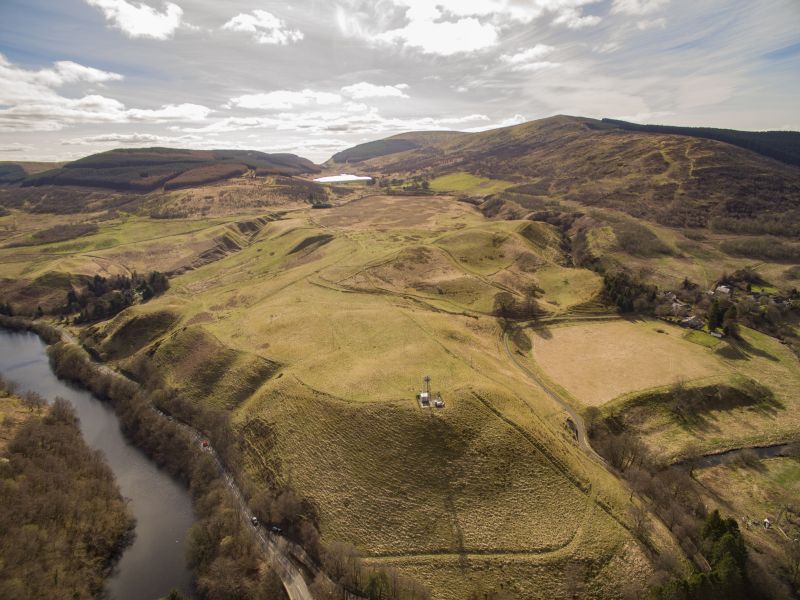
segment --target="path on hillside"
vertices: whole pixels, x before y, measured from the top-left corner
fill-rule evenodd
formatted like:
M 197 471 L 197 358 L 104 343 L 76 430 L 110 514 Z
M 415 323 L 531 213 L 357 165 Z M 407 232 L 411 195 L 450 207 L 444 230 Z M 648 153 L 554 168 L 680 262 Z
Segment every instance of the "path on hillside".
M 575 425 L 576 429 L 576 437 L 578 444 L 589 456 L 605 465 L 606 461 L 592 448 L 589 442 L 584 419 L 571 404 L 548 386 L 540 377 L 519 361 L 509 346 L 509 331 L 503 332 L 503 342 L 504 348 L 508 356 L 517 367 L 534 383 L 552 399 L 561 406 Z
M 209 445 L 206 450 L 214 462 L 216 467 L 239 506 L 240 514 L 248 530 L 252 532 L 253 538 L 281 579 L 290 600 L 314 600 L 304 574 L 304 569 L 315 576 L 320 572 L 303 548 L 289 541 L 284 538 L 269 531 L 262 525 L 254 527 L 252 523 L 253 514 L 246 502 L 232 475 L 224 465 L 214 449 Z M 202 451 L 202 443 L 206 438 L 202 433 L 186 423 L 182 422 L 151 405 L 150 408 L 161 417 L 170 421 L 188 434 L 195 444 L 198 452 Z M 132 382 L 129 378 L 105 365 L 91 361 L 102 373 Z M 78 348 L 85 354 L 85 350 L 71 333 L 61 329 L 62 338 L 65 342 Z

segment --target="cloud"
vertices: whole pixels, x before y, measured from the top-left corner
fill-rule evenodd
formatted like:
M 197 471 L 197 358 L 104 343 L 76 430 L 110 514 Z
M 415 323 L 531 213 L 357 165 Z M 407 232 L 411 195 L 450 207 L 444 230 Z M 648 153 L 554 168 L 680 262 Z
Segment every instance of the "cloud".
M 97 84 L 122 80 L 122 75 L 97 69 L 66 61 L 56 62 L 52 68 L 36 70 L 24 69 L 12 64 L 0 53 L 0 131 L 54 131 L 77 123 L 178 122 L 191 122 L 202 121 L 211 113 L 211 109 L 197 104 L 168 104 L 156 109 L 127 108 L 118 100 L 94 93 L 75 98 L 66 97 L 56 90 L 67 84 Z
M 131 38 L 149 38 L 163 40 L 170 38 L 181 25 L 183 10 L 176 4 L 169 2 L 163 4 L 163 13 L 144 3 L 132 3 L 125 0 L 85 0 L 89 5 L 99 8 L 103 13 L 107 21 Z
M 425 19 L 413 20 L 405 26 L 379 34 L 374 39 L 389 43 L 395 43 L 420 49 L 427 53 L 447 56 L 459 53 L 481 50 L 494 46 L 498 41 L 498 33 L 494 26 L 482 23 L 476 19 L 471 17 L 460 19 L 454 22 L 444 22 Z
M 343 98 L 338 94 L 323 92 L 318 92 L 308 89 L 300 91 L 280 90 L 266 93 L 248 94 L 233 98 L 225 106 L 226 108 L 237 107 L 249 109 L 274 110 L 287 110 L 299 106 L 340 104 Z
M 499 122 L 493 122 L 489 124 L 477 127 L 466 129 L 467 132 L 480 132 L 498 128 L 508 127 L 520 124 L 525 122 L 529 119 L 520 114 L 513 115 L 515 116 L 504 119 Z
M 7 144 L 3 145 L 0 145 L 0 153 L 7 153 L 26 152 L 32 150 L 32 146 L 21 144 L 15 142 Z
M 594 15 L 583 15 L 578 9 L 572 8 L 566 8 L 559 12 L 553 22 L 556 24 L 562 24 L 571 29 L 580 29 L 586 27 L 597 25 L 602 20 L 601 17 Z
M 274 131 L 292 131 L 312 134 L 343 133 L 381 134 L 389 131 L 432 130 L 450 129 L 460 125 L 489 121 L 489 117 L 482 114 L 471 114 L 460 116 L 414 118 L 388 118 L 381 115 L 378 110 L 361 104 L 346 103 L 329 110 L 320 110 L 289 112 L 249 117 L 226 117 L 200 127 L 181 127 L 176 130 L 188 133 L 222 133 L 242 131 L 253 129 L 270 129 Z
M 670 0 L 614 0 L 611 9 L 612 14 L 641 15 L 650 14 L 659 10 L 670 2 Z
M 367 82 L 361 82 L 347 86 L 341 88 L 341 93 L 354 99 L 377 98 L 384 98 L 388 97 L 399 98 L 410 98 L 404 91 L 410 87 L 406 84 L 386 85 L 381 86 L 372 84 Z
M 260 44 L 273 44 L 284 45 L 302 40 L 305 36 L 301 31 L 289 28 L 286 22 L 267 11 L 261 10 L 253 10 L 251 14 L 241 13 L 232 18 L 223 25 L 222 29 L 238 32 L 250 33 L 255 41 Z
M 107 144 L 134 145 L 161 144 L 178 144 L 187 142 L 202 141 L 202 137 L 193 135 L 173 136 L 166 136 L 151 134 L 144 134 L 140 133 L 126 134 L 112 133 L 92 136 L 81 137 L 61 140 L 61 145 L 84 145 Z
M 357 0 L 345 0 L 338 10 L 339 27 L 345 35 L 362 38 L 369 42 L 391 44 L 418 49 L 425 53 L 443 56 L 480 51 L 496 46 L 500 41 L 502 31 L 515 23 L 526 24 L 544 15 L 552 15 L 554 22 L 574 29 L 598 24 L 601 19 L 597 16 L 583 14 L 583 7 L 601 0 L 531 0 L 524 2 L 516 0 L 440 0 L 433 2 L 426 0 L 386 0 L 378 4 Z M 392 14 L 391 7 L 400 12 L 405 22 L 402 26 L 390 26 L 386 14 Z
M 514 54 L 505 54 L 500 56 L 500 61 L 504 63 L 513 71 L 527 71 L 531 72 L 551 68 L 558 67 L 559 63 L 540 60 L 552 54 L 555 48 L 545 44 L 537 44 L 532 47 Z
M 645 31 L 651 29 L 664 29 L 666 26 L 666 19 L 662 17 L 661 18 L 651 19 L 646 19 L 637 21 L 636 26 L 641 31 Z
M 200 105 L 188 103 L 184 103 L 179 105 L 169 104 L 155 110 L 149 109 L 130 109 L 125 112 L 131 121 L 168 122 L 172 121 L 191 122 L 201 121 L 205 120 L 212 111 L 207 107 Z

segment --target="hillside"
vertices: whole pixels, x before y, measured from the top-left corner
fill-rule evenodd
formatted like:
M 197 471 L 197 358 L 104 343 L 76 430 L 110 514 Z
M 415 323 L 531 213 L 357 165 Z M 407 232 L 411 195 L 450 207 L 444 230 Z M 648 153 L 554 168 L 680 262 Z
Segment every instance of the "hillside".
M 437 143 L 455 139 L 463 135 L 459 132 L 412 132 L 400 134 L 381 140 L 372 141 L 357 145 L 333 155 L 327 164 L 340 164 L 359 163 L 367 160 L 410 150 L 418 150 Z
M 268 154 L 256 151 L 222 150 L 203 151 L 162 148 L 144 148 L 140 149 L 118 149 L 86 157 L 46 171 L 28 174 L 20 179 L 20 166 L 8 166 L 5 180 L 9 183 L 19 183 L 24 186 L 59 185 L 108 188 L 115 190 L 145 192 L 159 188 L 172 189 L 196 186 L 235 177 L 251 171 L 258 175 L 280 175 L 289 176 L 319 172 L 319 168 L 306 159 L 290 154 Z
M 800 169 L 723 142 L 669 133 L 630 131 L 615 124 L 577 117 L 557 116 L 510 127 L 482 132 L 426 137 L 416 134 L 416 147 L 364 159 L 356 164 L 361 172 L 395 177 L 416 175 L 431 178 L 449 173 L 460 172 L 525 185 L 507 190 L 521 194 L 516 199 L 530 210 L 549 200 L 573 201 L 585 206 L 612 208 L 661 224 L 683 227 L 709 227 L 739 232 L 800 236 Z

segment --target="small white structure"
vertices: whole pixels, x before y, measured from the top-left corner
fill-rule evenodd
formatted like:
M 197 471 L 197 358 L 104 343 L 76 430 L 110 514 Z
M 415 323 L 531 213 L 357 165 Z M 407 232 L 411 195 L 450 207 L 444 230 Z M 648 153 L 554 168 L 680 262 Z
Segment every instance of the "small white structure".
M 731 290 L 730 286 L 726 285 L 718 285 L 715 291 L 722 294 L 729 295 L 731 294 Z
M 770 529 L 771 525 L 771 522 L 769 518 L 765 518 L 763 522 L 763 523 L 765 530 L 766 530 Z

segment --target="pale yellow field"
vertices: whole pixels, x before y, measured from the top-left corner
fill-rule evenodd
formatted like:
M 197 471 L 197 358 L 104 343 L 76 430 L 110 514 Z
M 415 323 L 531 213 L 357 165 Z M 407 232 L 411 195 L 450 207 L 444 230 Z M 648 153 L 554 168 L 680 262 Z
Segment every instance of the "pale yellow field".
M 626 393 L 671 384 L 679 380 L 690 381 L 724 373 L 729 370 L 706 349 L 683 339 L 685 330 L 652 321 L 635 322 L 621 320 L 604 323 L 582 324 L 551 328 L 549 336 L 533 335 L 533 357 L 545 374 L 583 404 L 598 406 Z

